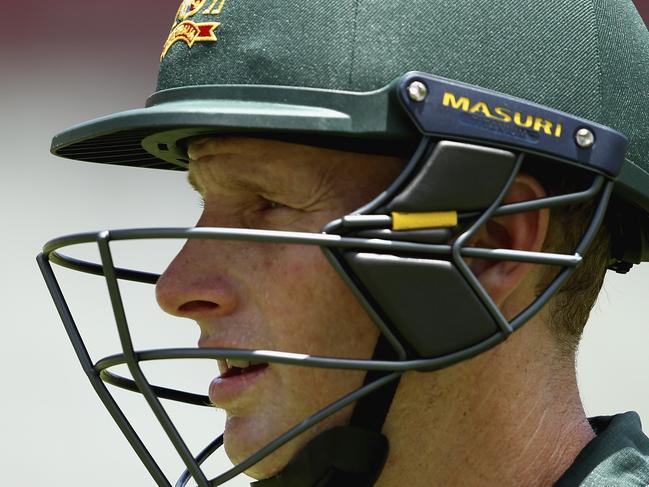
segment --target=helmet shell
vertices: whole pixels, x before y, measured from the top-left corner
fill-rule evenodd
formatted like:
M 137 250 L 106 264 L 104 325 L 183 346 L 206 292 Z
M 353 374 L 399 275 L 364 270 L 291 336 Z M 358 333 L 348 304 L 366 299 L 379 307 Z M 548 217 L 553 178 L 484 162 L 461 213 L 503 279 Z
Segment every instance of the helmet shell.
M 405 0 L 389 2 L 349 0 L 326 2 L 319 0 L 184 0 L 177 13 L 161 59 L 157 90 L 144 110 L 118 114 L 74 128 L 54 139 L 53 151 L 66 157 L 92 161 L 169 168 L 174 167 L 159 149 L 161 144 L 144 142 L 154 133 L 180 128 L 184 137 L 211 132 L 306 132 L 320 133 L 313 120 L 319 113 L 330 134 L 378 139 L 408 138 L 405 132 L 417 133 L 415 127 L 386 115 L 393 100 L 388 96 L 371 98 L 365 109 L 360 101 L 347 111 L 348 102 L 318 102 L 319 96 L 332 98 L 331 92 L 366 93 L 384 89 L 395 79 L 413 70 L 428 73 L 514 96 L 608 126 L 628 136 L 630 144 L 615 194 L 649 213 L 649 92 L 649 33 L 631 0 L 499 0 L 461 0 L 455 1 Z M 253 96 L 242 87 L 279 88 L 270 95 Z M 182 148 L 176 148 L 174 163 L 182 165 Z M 287 95 L 289 87 L 300 88 L 300 96 Z M 193 87 L 215 87 L 208 100 L 205 91 Z

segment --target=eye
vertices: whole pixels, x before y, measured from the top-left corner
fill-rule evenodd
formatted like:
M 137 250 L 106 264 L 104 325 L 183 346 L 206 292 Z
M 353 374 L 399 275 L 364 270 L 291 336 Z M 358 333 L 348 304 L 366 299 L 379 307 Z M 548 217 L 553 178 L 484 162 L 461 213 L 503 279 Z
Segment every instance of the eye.
M 273 200 L 260 196 L 261 204 L 261 209 L 265 211 L 268 210 L 274 210 L 284 208 L 288 208 L 287 206 L 283 204 Z
M 267 209 L 275 209 L 285 206 L 275 201 L 267 201 L 266 206 Z

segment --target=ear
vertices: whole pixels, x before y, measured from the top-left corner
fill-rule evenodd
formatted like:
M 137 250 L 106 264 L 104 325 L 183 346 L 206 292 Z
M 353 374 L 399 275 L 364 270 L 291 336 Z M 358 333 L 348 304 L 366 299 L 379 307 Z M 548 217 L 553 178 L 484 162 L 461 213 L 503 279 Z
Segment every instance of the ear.
M 491 220 L 479 230 L 472 240 L 471 245 L 487 248 L 498 248 L 531 251 L 541 251 L 547 234 L 550 213 L 548 209 L 539 210 L 498 217 Z M 504 311 L 506 301 L 515 291 L 521 287 L 524 279 L 532 269 L 533 264 L 507 261 L 472 260 L 469 264 L 472 270 L 497 305 Z M 542 198 L 547 195 L 542 185 L 534 178 L 525 174 L 520 174 L 517 178 L 504 199 L 504 203 L 510 203 L 526 201 Z

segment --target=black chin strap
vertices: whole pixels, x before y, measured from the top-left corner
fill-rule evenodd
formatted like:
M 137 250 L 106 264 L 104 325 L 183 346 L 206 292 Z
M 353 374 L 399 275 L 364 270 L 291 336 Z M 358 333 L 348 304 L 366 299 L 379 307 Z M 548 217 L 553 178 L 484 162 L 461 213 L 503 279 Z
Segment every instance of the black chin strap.
M 330 429 L 317 436 L 301 450 L 277 476 L 252 483 L 252 487 L 368 487 L 376 480 L 374 472 L 380 471 L 388 452 L 387 438 L 381 434 L 350 426 L 343 426 Z
M 289 463 L 276 477 L 251 483 L 251 487 L 371 487 L 378 478 L 388 455 L 389 447 L 388 440 L 381 432 L 399 382 L 397 378 L 357 401 L 349 426 L 336 427 L 323 432 L 308 443 Z M 373 355 L 373 360 L 393 360 L 397 356 L 381 334 Z M 367 371 L 364 383 L 368 384 L 388 374 L 387 372 Z
M 399 383 L 399 378 L 383 386 L 357 401 L 352 417 L 350 421 L 350 425 L 380 433 L 387 416 Z M 397 355 L 383 335 L 380 335 L 376 345 L 372 359 L 377 360 L 393 361 L 398 359 Z M 389 374 L 389 372 L 372 371 L 368 371 L 365 376 L 364 385 L 371 383 Z

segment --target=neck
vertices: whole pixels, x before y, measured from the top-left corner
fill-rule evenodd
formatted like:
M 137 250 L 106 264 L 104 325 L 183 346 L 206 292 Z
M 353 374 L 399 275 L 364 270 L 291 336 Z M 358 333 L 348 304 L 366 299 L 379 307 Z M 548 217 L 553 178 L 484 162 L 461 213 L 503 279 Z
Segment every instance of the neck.
M 552 485 L 572 463 L 578 454 L 594 436 L 585 416 L 578 393 L 573 361 L 562 359 L 540 346 L 539 337 L 546 330 L 530 323 L 505 343 L 478 357 L 450 368 L 431 373 L 409 373 L 404 375 L 383 430 L 390 440 L 390 455 L 376 487 L 407 485 L 414 487 L 435 485 L 454 486 L 539 486 Z M 532 357 L 529 350 L 537 350 Z

